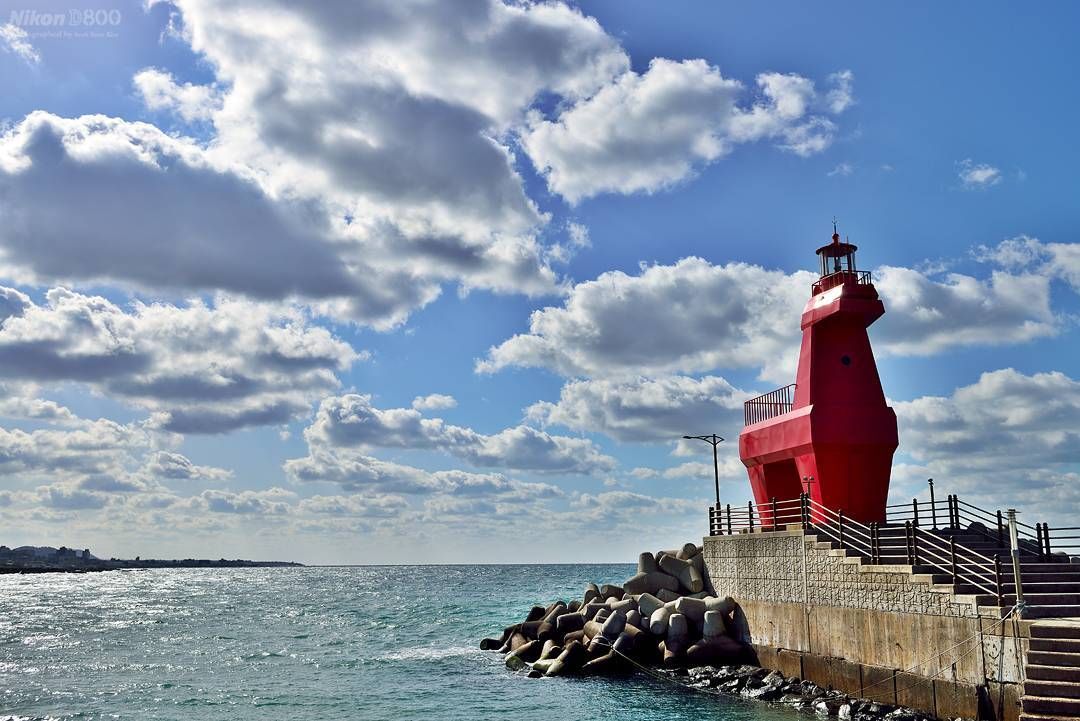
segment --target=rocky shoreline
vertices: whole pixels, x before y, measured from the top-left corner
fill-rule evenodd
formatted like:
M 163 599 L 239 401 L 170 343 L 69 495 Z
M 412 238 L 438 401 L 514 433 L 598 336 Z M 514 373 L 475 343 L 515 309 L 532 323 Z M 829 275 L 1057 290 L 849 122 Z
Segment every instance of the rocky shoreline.
M 582 598 L 533 607 L 522 622 L 506 627 L 498 638 L 483 638 L 479 648 L 504 653 L 506 666 L 531 678 L 628 673 L 637 668 L 707 693 L 730 694 L 780 704 L 819 715 L 855 720 L 932 721 L 932 717 L 904 708 L 850 697 L 838 691 L 821 688 L 812 682 L 786 678 L 778 672 L 758 667 L 744 615 L 734 599 L 714 596 L 707 590 L 701 549 L 690 542 L 679 549 L 640 554 L 636 574 L 622 585 L 589 583 Z

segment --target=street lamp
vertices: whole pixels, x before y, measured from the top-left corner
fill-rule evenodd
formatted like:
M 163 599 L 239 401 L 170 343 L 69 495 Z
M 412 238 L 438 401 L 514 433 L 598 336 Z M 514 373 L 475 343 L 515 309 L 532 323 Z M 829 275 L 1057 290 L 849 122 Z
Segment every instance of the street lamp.
M 717 508 L 720 504 L 717 448 L 718 444 L 724 441 L 725 439 L 715 434 L 710 435 L 694 436 L 684 435 L 682 439 L 691 440 L 699 440 L 707 442 L 711 444 L 713 449 L 714 473 L 716 500 Z

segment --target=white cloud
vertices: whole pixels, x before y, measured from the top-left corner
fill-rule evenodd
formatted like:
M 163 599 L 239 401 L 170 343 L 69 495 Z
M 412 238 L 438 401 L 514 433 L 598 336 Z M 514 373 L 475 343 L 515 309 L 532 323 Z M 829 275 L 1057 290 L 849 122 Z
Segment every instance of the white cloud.
M 457 406 L 457 401 L 453 396 L 442 394 L 432 394 L 425 396 L 417 396 L 412 402 L 412 408 L 420 412 L 431 410 L 441 410 L 453 408 Z
M 939 487 L 951 489 L 978 504 L 994 508 L 1005 506 L 1030 507 L 1041 521 L 1047 516 L 1074 518 L 1080 507 L 1080 494 L 1076 490 L 1076 468 L 1080 458 L 1080 382 L 1059 371 L 1027 374 L 1009 368 L 983 373 L 976 383 L 956 389 L 950 396 L 926 396 L 910 401 L 893 403 L 899 425 L 902 452 L 922 464 L 907 473 L 923 482 L 928 475 L 935 478 Z
M 28 38 L 28 34 L 23 28 L 10 23 L 0 25 L 0 49 L 14 54 L 31 66 L 39 64 L 41 59 L 40 55 Z
M 1025 271 L 1044 275 L 1062 280 L 1071 286 L 1074 291 L 1080 292 L 1080 243 L 1047 243 L 1025 234 L 1002 241 L 994 246 L 981 245 L 974 249 L 973 254 L 977 260 L 996 264 L 1009 273 Z
M 46 303 L 40 306 L 8 288 L 8 297 L 20 299 L 0 325 L 0 370 L 6 378 L 44 384 L 74 382 L 152 413 L 155 427 L 183 433 L 217 433 L 240 427 L 283 423 L 310 412 L 311 404 L 339 386 L 336 374 L 362 355 L 321 327 L 310 325 L 303 313 L 283 307 L 220 298 L 213 306 L 194 300 L 186 306 L 135 303 L 128 311 L 101 297 L 85 295 L 59 287 L 46 292 Z
M 166 110 L 175 112 L 188 122 L 209 120 L 222 104 L 219 90 L 213 86 L 194 85 L 190 83 L 177 84 L 170 73 L 153 68 L 147 68 L 136 74 L 133 81 L 145 104 L 150 110 Z
M 969 158 L 957 163 L 958 175 L 964 188 L 969 189 L 985 188 L 998 184 L 1002 179 L 1002 173 L 997 167 L 984 163 L 976 163 Z
M 609 470 L 615 465 L 614 459 L 601 453 L 592 442 L 584 439 L 552 435 L 528 426 L 511 427 L 491 435 L 482 434 L 470 428 L 448 424 L 438 418 L 425 418 L 418 410 L 407 408 L 380 409 L 373 406 L 369 395 L 348 394 L 323 400 L 313 422 L 305 432 L 311 454 L 309 467 L 332 464 L 336 449 L 367 449 L 380 448 L 430 449 L 443 451 L 479 467 L 496 467 L 543 472 L 576 473 L 590 474 Z M 352 469 L 349 473 L 373 473 L 376 477 L 398 474 L 420 483 L 416 475 L 373 459 L 350 455 L 346 460 Z
M 838 164 L 831 170 L 827 172 L 827 177 L 837 177 L 835 176 L 845 177 L 850 176 L 854 171 L 854 167 L 848 163 L 844 162 Z
M 1059 330 L 1059 322 L 1051 308 L 1049 277 L 1038 274 L 1011 274 L 995 270 L 986 281 L 956 273 L 947 274 L 941 282 L 912 269 L 883 266 L 874 272 L 875 285 L 881 293 L 886 307 L 886 315 L 874 326 L 873 337 L 887 352 L 900 355 L 931 355 L 952 347 L 968 345 L 997 345 L 1023 342 L 1055 335 Z
M 626 381 L 604 379 L 571 381 L 563 386 L 558 403 L 539 402 L 527 409 L 526 415 L 531 420 L 544 424 L 558 425 L 582 432 L 599 432 L 621 441 L 673 441 L 685 434 L 702 433 L 709 429 L 728 426 L 741 418 L 742 402 L 751 395 L 735 388 L 721 377 L 709 376 L 698 379 L 685 376 L 663 376 L 655 379 L 638 378 Z
M 831 74 L 828 79 L 832 87 L 826 94 L 826 101 L 831 112 L 835 114 L 842 113 L 855 103 L 853 87 L 854 81 L 854 73 L 850 70 L 845 70 Z
M 737 144 L 768 138 L 777 139 L 779 146 L 803 156 L 820 152 L 830 145 L 836 126 L 824 117 L 808 115 L 819 100 L 812 81 L 799 76 L 768 73 L 757 77 L 763 99 L 745 110 L 736 104 L 744 88 L 739 81 L 723 77 L 717 68 L 701 60 L 676 61 L 655 57 L 644 74 L 628 70 L 591 97 L 566 107 L 551 121 L 534 113 L 522 138 L 522 145 L 551 188 L 572 203 L 603 192 L 654 192 L 688 178 L 699 168 L 727 154 Z M 830 107 L 847 107 L 830 101 Z
M 798 316 L 814 277 L 802 271 L 791 275 L 737 262 L 717 267 L 702 259 L 690 257 L 671 265 L 646 265 L 636 277 L 615 270 L 575 286 L 562 306 L 545 308 L 532 313 L 529 333 L 517 335 L 490 350 L 487 358 L 477 363 L 480 372 L 493 372 L 509 366 L 546 367 L 566 376 L 611 377 L 655 376 L 675 372 L 695 372 L 713 368 L 766 366 L 773 375 L 793 366 L 792 341 L 798 334 Z
M 800 316 L 815 276 L 802 270 L 791 274 L 740 263 L 717 266 L 699 258 L 685 258 L 672 265 L 646 265 L 636 277 L 615 270 L 574 286 L 563 305 L 541 309 L 532 313 L 528 333 L 519 334 L 490 349 L 486 358 L 476 362 L 478 372 L 493 372 L 509 366 L 548 368 L 566 377 L 618 378 L 704 372 L 716 369 L 760 368 L 762 378 L 777 382 L 790 382 L 797 356 Z M 1011 274 L 995 271 L 987 280 L 951 273 L 941 281 L 911 269 L 886 266 L 874 271 L 874 281 L 886 307 L 886 314 L 870 331 L 878 352 L 902 355 L 927 355 L 962 345 L 992 345 L 1023 342 L 1058 333 L 1060 324 L 1050 306 L 1049 277 L 1039 273 Z

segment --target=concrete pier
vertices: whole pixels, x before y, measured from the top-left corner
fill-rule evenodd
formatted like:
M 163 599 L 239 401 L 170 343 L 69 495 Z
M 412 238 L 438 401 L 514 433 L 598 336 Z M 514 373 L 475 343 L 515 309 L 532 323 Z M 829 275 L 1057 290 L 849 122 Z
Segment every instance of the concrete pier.
M 752 643 L 763 666 L 854 695 L 910 707 L 945 718 L 1015 720 L 1019 719 L 1023 666 L 1032 622 L 1003 620 L 978 605 L 975 596 L 955 594 L 951 585 L 935 584 L 933 576 L 903 565 L 874 565 L 803 529 L 706 537 L 702 542 L 708 589 L 717 595 L 735 597 L 745 614 Z

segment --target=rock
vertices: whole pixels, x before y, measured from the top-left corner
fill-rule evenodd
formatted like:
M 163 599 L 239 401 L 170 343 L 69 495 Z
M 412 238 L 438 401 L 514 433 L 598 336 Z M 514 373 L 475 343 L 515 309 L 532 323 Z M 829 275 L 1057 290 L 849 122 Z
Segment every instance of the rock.
M 701 628 L 703 624 L 706 611 L 706 606 L 704 600 L 687 597 L 682 597 L 675 602 L 675 611 L 685 616 L 689 622 L 697 628 Z
M 554 640 L 549 640 L 544 642 L 539 658 L 541 660 L 557 657 L 562 652 L 563 648 L 561 645 L 556 644 Z
M 585 643 L 585 630 L 580 630 L 567 633 L 562 640 L 564 648 L 571 642 L 575 640 L 582 643 Z
M 626 614 L 619 610 L 614 610 L 611 614 L 603 623 L 601 633 L 607 640 L 614 641 L 625 628 L 626 624 Z
M 849 721 L 852 717 L 852 704 L 843 704 L 838 710 L 837 714 L 838 718 L 845 721 Z
M 642 552 L 639 556 L 637 568 L 638 573 L 642 573 L 646 574 L 658 571 L 658 566 L 655 558 L 651 552 Z
M 586 649 L 583 644 L 576 640 L 567 643 L 563 650 L 555 660 L 548 668 L 546 672 L 547 676 L 556 676 L 579 669 L 586 662 L 587 654 Z
M 730 596 L 722 599 L 715 597 L 708 597 L 704 599 L 706 604 L 707 610 L 712 611 L 719 611 L 727 616 L 732 613 L 736 605 L 734 600 Z
M 584 635 L 590 638 L 594 638 L 602 634 L 602 623 L 594 620 L 586 623 L 583 628 Z
M 623 587 L 612 584 L 605 584 L 600 587 L 600 595 L 605 599 L 613 596 L 617 598 L 621 598 L 624 592 Z
M 662 601 L 650 593 L 642 593 L 638 599 L 638 608 L 643 618 L 651 617 L 652 613 L 657 609 L 664 605 Z
M 623 600 L 612 602 L 609 601 L 608 607 L 614 612 L 618 611 L 625 615 L 628 612 L 637 608 L 637 603 L 632 598 L 630 599 Z
M 727 635 L 727 628 L 724 614 L 718 611 L 705 611 L 703 619 L 703 637 L 706 639 Z
M 641 613 L 637 610 L 632 610 L 627 613 L 627 625 L 641 629 L 642 619 Z
M 545 608 L 541 606 L 533 606 L 527 615 L 524 622 L 530 622 L 542 620 L 546 612 Z
M 555 663 L 556 659 L 546 659 L 544 660 L 537 660 L 532 665 L 532 671 L 538 671 L 546 675 L 551 667 Z
M 692 593 L 697 593 L 703 590 L 703 580 L 702 576 L 689 561 L 679 559 L 673 556 L 666 555 L 660 558 L 659 563 L 661 570 L 677 578 L 682 586 Z
M 574 599 L 570 601 L 567 607 L 568 612 L 573 613 L 578 612 L 581 608 L 583 604 L 580 599 Z
M 517 671 L 525 667 L 526 663 L 521 657 L 512 653 L 505 658 L 505 663 L 508 669 L 512 671 Z
M 666 606 L 661 606 L 651 615 L 649 623 L 649 631 L 654 635 L 660 637 L 665 637 L 667 633 L 669 618 L 673 610 Z
M 512 653 L 522 646 L 529 642 L 529 639 L 523 634 L 519 632 L 515 632 L 509 639 L 509 651 Z
M 580 614 L 585 618 L 585 621 L 592 620 L 599 611 L 606 607 L 601 603 L 597 602 L 590 602 L 584 605 Z
M 586 620 L 585 617 L 577 613 L 567 613 L 558 618 L 555 625 L 557 634 L 564 634 L 584 628 Z
M 698 547 L 692 543 L 687 543 L 675 554 L 678 559 L 687 560 L 700 553 Z
M 637 644 L 634 635 L 627 631 L 623 631 L 616 639 L 612 646 L 614 650 L 625 655 L 630 656 L 636 653 Z
M 617 669 L 619 666 L 621 658 L 613 651 L 609 651 L 608 653 L 593 659 L 584 664 L 581 668 L 582 675 L 596 675 Z
M 668 619 L 668 627 L 665 639 L 669 646 L 676 645 L 681 647 L 685 645 L 689 632 L 687 618 L 683 614 L 677 613 L 672 613 Z
M 611 612 L 611 608 L 604 607 L 599 610 L 593 618 L 592 620 L 598 623 L 602 623 L 610 616 Z
M 527 674 L 527 678 L 534 679 L 543 677 L 544 673 L 534 668 L 535 669 L 530 669 L 529 673 Z
M 522 624 L 522 630 L 526 636 L 540 641 L 544 641 L 551 637 L 555 631 L 554 624 L 544 621 L 541 621 L 528 624 Z M 532 624 L 536 624 L 533 629 Z
M 670 590 L 663 588 L 656 592 L 655 594 L 658 599 L 666 603 L 667 602 L 674 601 L 681 597 L 679 594 Z
M 531 640 L 520 646 L 509 654 L 508 653 L 507 662 L 509 665 L 509 658 L 514 656 L 518 657 L 527 662 L 535 661 L 539 658 L 543 649 L 543 644 L 539 641 L 535 640 Z
M 744 655 L 744 646 L 726 636 L 719 636 L 708 639 L 703 639 L 689 646 L 686 650 L 686 660 L 691 665 L 716 664 L 730 664 L 738 661 Z
M 503 642 L 501 640 L 492 638 L 486 638 L 481 640 L 480 645 L 480 650 L 497 650 L 501 646 Z
M 542 620 L 547 623 L 554 624 L 558 617 L 568 612 L 567 605 L 561 601 L 559 601 L 549 607 Z
M 674 592 L 679 589 L 680 583 L 678 579 L 667 573 L 658 570 L 651 572 L 640 572 L 627 581 L 625 586 L 628 591 L 635 594 L 641 594 L 646 593 L 655 594 L 664 589 Z

